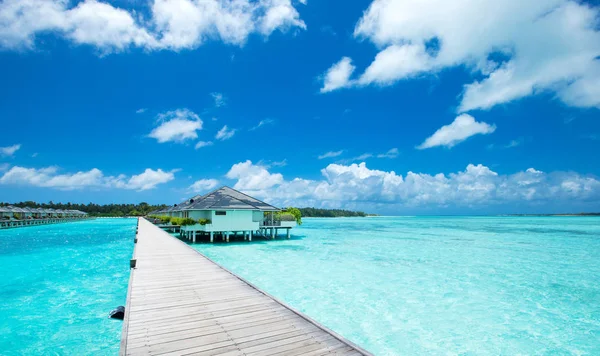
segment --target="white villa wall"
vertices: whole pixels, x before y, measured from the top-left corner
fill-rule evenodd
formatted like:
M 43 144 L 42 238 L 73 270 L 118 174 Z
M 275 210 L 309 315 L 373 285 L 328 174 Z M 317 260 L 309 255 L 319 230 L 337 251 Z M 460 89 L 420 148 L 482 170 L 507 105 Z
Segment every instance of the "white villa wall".
M 201 219 L 212 219 L 212 216 L 211 211 L 201 211 L 195 210 L 193 211 L 188 211 L 189 217 L 196 220 Z
M 261 223 L 264 219 L 264 213 L 261 211 L 253 211 L 252 221 Z
M 253 221 L 253 211 L 247 210 L 227 210 L 225 215 L 216 215 L 215 211 L 211 211 L 211 222 L 212 220 L 211 229 L 213 231 L 245 231 L 258 230 L 259 226 L 259 222 Z
M 259 217 L 262 219 L 262 212 L 257 212 L 249 210 L 220 210 L 222 211 L 226 211 L 226 215 L 216 215 L 214 211 L 189 210 L 191 211 L 187 211 L 189 217 L 197 220 L 202 218 L 211 220 L 211 224 L 201 225 L 199 224 L 186 226 L 182 228 L 185 231 L 204 231 L 208 232 L 213 231 L 221 232 L 246 231 L 255 231 L 259 229 L 259 221 L 253 221 Z

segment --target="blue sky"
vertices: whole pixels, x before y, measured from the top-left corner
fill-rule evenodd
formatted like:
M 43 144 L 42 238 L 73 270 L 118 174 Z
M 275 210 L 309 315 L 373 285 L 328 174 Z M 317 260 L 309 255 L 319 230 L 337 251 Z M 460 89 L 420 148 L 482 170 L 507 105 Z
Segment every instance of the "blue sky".
M 382 1 L 199 0 L 113 1 L 4 0 L 0 5 L 0 196 L 2 201 L 127 202 L 173 203 L 221 185 L 229 185 L 279 205 L 338 207 L 390 214 L 562 212 L 600 210 L 600 165 L 596 156 L 600 149 L 600 7 L 591 3 L 561 0 L 541 0 L 530 4 L 509 0 L 503 2 L 460 0 L 450 7 L 445 1 L 425 0 L 417 6 L 406 0 Z

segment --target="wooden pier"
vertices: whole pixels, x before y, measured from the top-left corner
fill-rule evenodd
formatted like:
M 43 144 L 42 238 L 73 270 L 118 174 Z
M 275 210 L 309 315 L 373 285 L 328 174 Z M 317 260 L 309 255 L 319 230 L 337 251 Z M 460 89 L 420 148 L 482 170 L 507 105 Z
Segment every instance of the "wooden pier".
M 144 219 L 138 219 L 138 231 L 130 278 L 120 351 L 120 355 L 289 355 L 370 355 L 369 353 L 299 312 L 272 297 L 231 272 L 218 265 L 184 243 Z

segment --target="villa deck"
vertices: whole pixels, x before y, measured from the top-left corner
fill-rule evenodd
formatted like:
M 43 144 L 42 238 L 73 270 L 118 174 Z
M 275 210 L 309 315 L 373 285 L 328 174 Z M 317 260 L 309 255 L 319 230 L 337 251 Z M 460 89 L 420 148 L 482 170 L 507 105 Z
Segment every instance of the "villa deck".
M 208 259 L 185 244 L 144 219 L 139 219 L 137 242 L 134 252 L 135 268 L 131 270 L 121 345 L 120 355 L 290 355 L 370 355 L 369 353 L 262 291 Z

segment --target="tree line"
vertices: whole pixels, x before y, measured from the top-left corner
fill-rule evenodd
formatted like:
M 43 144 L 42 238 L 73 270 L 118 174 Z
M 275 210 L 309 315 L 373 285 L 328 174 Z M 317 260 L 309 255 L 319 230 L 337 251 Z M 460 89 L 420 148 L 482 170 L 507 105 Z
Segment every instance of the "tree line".
M 92 203 L 86 204 L 62 203 L 55 203 L 51 201 L 47 203 L 38 203 L 31 201 L 25 201 L 27 202 L 11 203 L 0 203 L 0 206 L 5 206 L 10 205 L 23 208 L 41 208 L 50 209 L 73 210 L 79 210 L 87 213 L 91 216 L 104 217 L 142 216 L 146 215 L 152 211 L 167 208 L 167 205 L 151 205 L 145 202 L 137 204 L 111 204 L 101 205 Z
M 304 217 L 365 217 L 369 215 L 361 211 L 352 211 L 340 209 L 330 209 L 308 208 L 299 208 L 303 218 Z
M 145 202 L 137 204 L 110 204 L 102 205 L 91 203 L 86 204 L 64 203 L 55 203 L 51 201 L 47 203 L 39 203 L 32 201 L 14 203 L 0 203 L 0 207 L 10 205 L 20 207 L 71 210 L 79 210 L 87 213 L 91 216 L 106 217 L 139 216 L 144 216 L 153 211 L 167 208 L 169 206 L 164 204 L 160 205 L 151 205 Z M 370 215 L 360 211 L 354 211 L 339 209 L 302 208 L 296 209 L 288 208 L 287 211 L 292 213 L 299 222 L 301 217 L 364 217 Z

